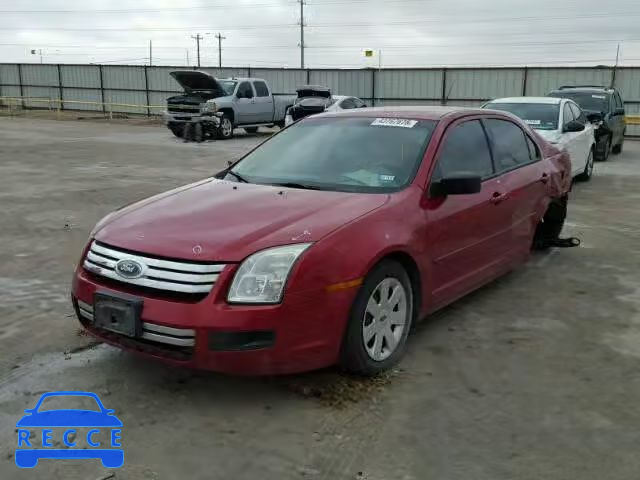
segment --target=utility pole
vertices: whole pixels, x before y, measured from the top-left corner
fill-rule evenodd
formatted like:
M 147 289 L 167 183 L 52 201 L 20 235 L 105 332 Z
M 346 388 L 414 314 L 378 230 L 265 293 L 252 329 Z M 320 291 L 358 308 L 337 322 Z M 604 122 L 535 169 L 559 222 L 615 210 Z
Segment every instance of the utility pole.
M 185 49 L 186 53 L 186 65 L 189 66 L 190 66 L 189 54 L 189 50 L 187 49 Z
M 219 68 L 222 68 L 222 50 L 221 46 L 222 44 L 222 40 L 226 39 L 226 37 L 222 36 L 219 31 L 215 36 L 218 40 L 219 60 Z
M 304 55 L 304 47 L 305 49 L 304 40 L 304 4 L 305 0 L 299 0 L 300 6 L 300 46 L 301 68 L 303 69 L 305 68 Z
M 153 65 L 152 64 L 152 40 L 149 40 L 149 66 Z
M 200 67 L 200 41 L 204 39 L 205 38 L 198 33 L 196 36 L 192 36 L 190 37 L 196 40 L 197 48 L 197 65 L 199 69 Z
M 613 88 L 615 85 L 616 79 L 616 75 L 619 61 L 620 45 L 620 43 L 618 43 L 617 48 L 615 64 L 613 70 L 612 74 L 612 78 L 610 87 Z

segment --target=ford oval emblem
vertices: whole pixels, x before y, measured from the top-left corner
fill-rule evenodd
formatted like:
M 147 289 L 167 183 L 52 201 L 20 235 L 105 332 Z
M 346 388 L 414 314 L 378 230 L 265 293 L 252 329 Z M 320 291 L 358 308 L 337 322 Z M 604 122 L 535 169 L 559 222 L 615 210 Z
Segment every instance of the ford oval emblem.
M 135 279 L 141 277 L 143 273 L 143 265 L 133 260 L 128 259 L 124 259 L 117 262 L 115 268 L 116 273 L 122 277 L 129 279 Z

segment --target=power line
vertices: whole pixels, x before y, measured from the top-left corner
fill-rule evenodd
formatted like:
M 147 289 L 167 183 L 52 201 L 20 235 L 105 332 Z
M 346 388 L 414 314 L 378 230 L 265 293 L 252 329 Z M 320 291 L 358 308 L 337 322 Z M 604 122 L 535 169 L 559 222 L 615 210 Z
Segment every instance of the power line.
M 284 3 L 259 3 L 235 5 L 214 5 L 187 7 L 146 8 L 120 9 L 70 9 L 64 10 L 60 9 L 26 10 L 0 10 L 1 14 L 95 14 L 105 14 L 142 13 L 192 11 L 200 10 L 219 9 L 249 8 L 262 7 L 274 7 L 293 6 L 296 2 L 288 2 Z
M 17 27 L 0 27 L 0 30 L 11 31 L 61 31 L 82 32 L 89 31 L 93 32 L 98 31 L 143 31 L 147 32 L 164 31 L 189 31 L 201 29 L 207 29 L 211 27 L 138 27 L 128 28 L 106 27 L 83 28 L 61 27 L 37 27 L 33 28 Z M 234 26 L 224 27 L 225 30 L 247 30 L 266 29 L 298 26 L 294 23 L 292 24 L 251 25 L 247 26 Z

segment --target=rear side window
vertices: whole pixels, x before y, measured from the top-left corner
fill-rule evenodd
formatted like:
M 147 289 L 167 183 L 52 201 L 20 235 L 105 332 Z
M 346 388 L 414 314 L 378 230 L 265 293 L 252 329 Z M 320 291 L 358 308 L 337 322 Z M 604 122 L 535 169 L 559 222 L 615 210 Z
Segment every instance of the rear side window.
M 351 109 L 355 108 L 355 104 L 352 98 L 346 98 L 341 102 L 340 107 L 343 109 Z
M 464 122 L 454 127 L 445 137 L 434 175 L 432 181 L 437 181 L 444 177 L 452 176 L 462 173 L 471 173 L 485 178 L 493 175 L 493 168 L 487 139 L 483 128 L 478 120 Z
M 624 105 L 620 96 L 618 92 L 616 92 L 614 96 L 615 96 L 616 107 L 619 108 L 624 108 Z
M 257 97 L 268 97 L 269 95 L 269 91 L 267 86 L 265 82 L 259 81 L 255 81 L 254 83 L 254 87 L 256 91 Z
M 526 136 L 520 127 L 508 121 L 493 119 L 488 119 L 484 121 L 493 149 L 494 159 L 496 163 L 496 168 L 500 171 L 510 170 L 531 162 L 530 150 L 526 140 Z

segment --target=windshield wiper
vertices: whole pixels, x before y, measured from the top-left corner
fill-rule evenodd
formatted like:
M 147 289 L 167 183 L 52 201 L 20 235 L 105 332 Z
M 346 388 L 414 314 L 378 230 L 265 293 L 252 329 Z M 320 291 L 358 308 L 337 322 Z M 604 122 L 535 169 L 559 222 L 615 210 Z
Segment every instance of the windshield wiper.
M 229 169 L 226 173 L 231 175 L 237 179 L 239 181 L 243 183 L 250 183 L 244 177 L 239 174 L 236 173 Z
M 294 182 L 285 182 L 281 183 L 274 183 L 271 185 L 289 188 L 305 189 L 310 190 L 322 190 L 320 187 L 312 185 Z

